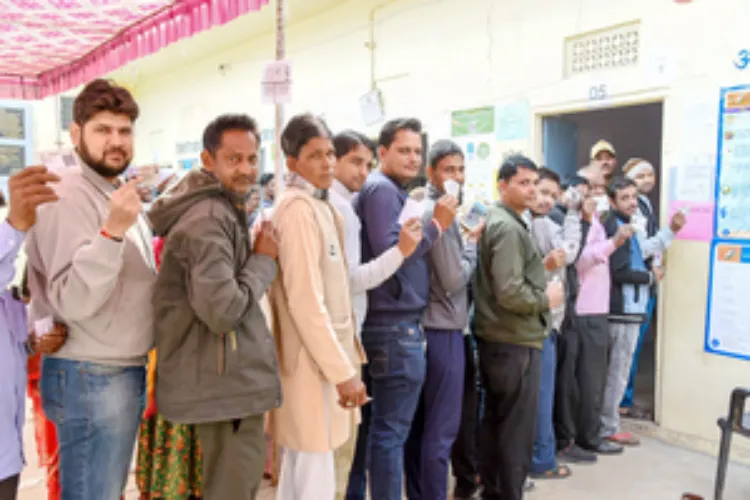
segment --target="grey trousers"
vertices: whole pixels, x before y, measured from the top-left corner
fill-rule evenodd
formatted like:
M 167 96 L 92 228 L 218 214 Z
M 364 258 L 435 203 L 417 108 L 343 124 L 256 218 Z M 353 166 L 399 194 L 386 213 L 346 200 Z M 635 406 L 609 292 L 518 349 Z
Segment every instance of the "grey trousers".
M 200 424 L 195 425 L 201 445 L 203 462 L 203 500 L 255 500 L 265 465 L 266 443 L 264 433 L 264 419 L 262 415 L 248 417 L 237 421 L 226 421 Z
M 641 323 L 624 323 L 610 322 L 609 327 L 610 344 L 608 369 L 600 422 L 600 437 L 605 438 L 620 432 L 620 423 L 619 406 L 626 389 L 634 353 L 638 340 Z

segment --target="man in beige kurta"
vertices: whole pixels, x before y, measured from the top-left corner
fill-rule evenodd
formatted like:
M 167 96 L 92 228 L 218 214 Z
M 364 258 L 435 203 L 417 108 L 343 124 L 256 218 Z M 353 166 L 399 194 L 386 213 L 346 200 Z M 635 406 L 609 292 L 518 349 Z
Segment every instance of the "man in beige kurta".
M 301 115 L 292 119 L 282 135 L 282 145 L 290 172 L 288 183 L 274 210 L 273 219 L 279 233 L 279 273 L 269 293 L 274 334 L 277 343 L 284 399 L 282 406 L 271 414 L 273 437 L 283 450 L 280 482 L 277 496 L 278 500 L 332 500 L 336 494 L 333 451 L 347 441 L 359 420 L 359 407 L 366 402 L 366 392 L 356 369 L 365 359 L 355 333 L 353 308 L 349 288 L 348 267 L 344 250 L 344 231 L 341 216 L 327 199 L 327 190 L 332 182 L 335 159 L 329 131 L 323 122 L 309 115 Z

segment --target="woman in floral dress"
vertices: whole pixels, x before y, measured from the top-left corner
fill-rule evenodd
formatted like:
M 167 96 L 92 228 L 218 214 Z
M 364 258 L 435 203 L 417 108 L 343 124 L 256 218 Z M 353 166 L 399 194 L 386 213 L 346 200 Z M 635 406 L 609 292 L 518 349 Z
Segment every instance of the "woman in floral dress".
M 156 369 L 156 353 L 154 349 L 149 356 L 148 385 L 148 402 L 139 433 L 136 475 L 137 485 L 141 494 L 141 500 L 199 500 L 202 494 L 202 472 L 201 453 L 197 433 L 193 425 L 176 424 L 167 420 L 158 413 L 155 402 L 154 385 Z M 164 241 L 160 238 L 154 238 L 154 249 L 157 267 L 160 263 L 160 256 Z

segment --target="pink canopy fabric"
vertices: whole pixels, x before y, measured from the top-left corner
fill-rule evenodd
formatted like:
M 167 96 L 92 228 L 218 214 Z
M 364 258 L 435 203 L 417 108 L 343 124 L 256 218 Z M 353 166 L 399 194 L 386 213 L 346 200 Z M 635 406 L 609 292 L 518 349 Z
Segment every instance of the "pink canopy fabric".
M 216 26 L 222 25 L 249 12 L 257 11 L 270 0 L 0 0 L 0 98 L 13 99 L 40 99 L 69 89 L 114 70 L 133 60 L 149 55 L 170 44 Z

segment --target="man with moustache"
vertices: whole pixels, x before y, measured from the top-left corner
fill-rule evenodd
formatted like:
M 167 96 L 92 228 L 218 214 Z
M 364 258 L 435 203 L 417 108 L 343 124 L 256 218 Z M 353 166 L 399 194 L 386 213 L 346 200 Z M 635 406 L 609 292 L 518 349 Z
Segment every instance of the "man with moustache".
M 39 208 L 36 226 L 29 233 L 27 241 L 29 287 L 31 292 L 31 322 L 47 318 L 67 326 L 69 338 L 58 352 L 45 358 L 41 378 L 41 393 L 45 414 L 55 423 L 58 434 L 61 500 L 118 500 L 125 487 L 136 435 L 144 405 L 146 356 L 153 344 L 151 292 L 156 278 L 150 229 L 142 214 L 136 179 L 123 184 L 119 177 L 128 167 L 133 155 L 133 128 L 140 110 L 128 91 L 106 80 L 95 80 L 85 86 L 74 102 L 71 137 L 81 161 L 79 167 L 60 172 L 61 181 L 54 187 L 60 200 Z
M 372 402 L 370 423 L 364 420 L 359 432 L 368 433 L 369 443 L 357 447 L 357 460 L 365 458 L 369 468 L 370 496 L 382 500 L 401 500 L 404 448 L 421 393 L 426 371 L 425 339 L 420 320 L 429 300 L 429 273 L 427 253 L 434 243 L 453 223 L 458 203 L 456 198 L 446 195 L 436 202 L 432 219 L 423 226 L 423 238 L 416 250 L 389 279 L 368 293 L 368 310 L 362 330 L 362 341 L 369 361 L 366 368 Z M 362 256 L 365 263 L 377 258 L 396 244 L 401 226 L 399 220 L 409 197 L 405 187 L 419 174 L 422 161 L 421 123 L 415 119 L 395 119 L 386 123 L 381 130 L 379 140 L 381 170 L 370 175 L 355 202 L 355 208 L 362 222 Z M 350 486 L 349 498 L 365 498 L 364 490 L 353 492 Z

